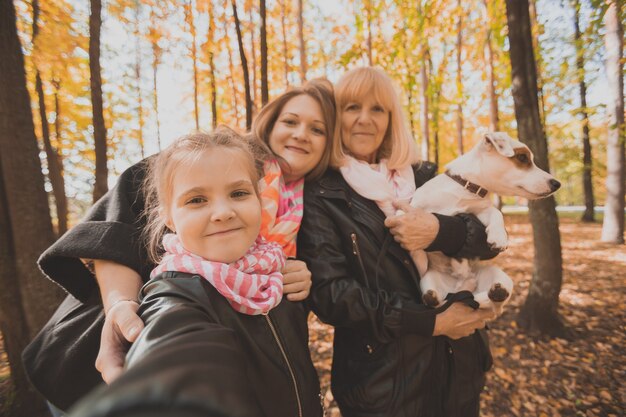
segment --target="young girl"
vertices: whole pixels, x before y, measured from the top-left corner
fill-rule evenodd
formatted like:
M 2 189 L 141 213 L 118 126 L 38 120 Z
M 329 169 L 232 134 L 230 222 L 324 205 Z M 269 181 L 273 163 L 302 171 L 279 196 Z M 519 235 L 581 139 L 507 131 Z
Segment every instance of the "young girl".
M 144 213 L 145 201 L 141 188 L 151 157 L 134 165 L 123 172 L 115 186 L 91 208 L 82 221 L 71 229 L 43 253 L 38 263 L 46 275 L 65 289 L 70 294 L 54 315 L 25 351 L 23 361 L 30 380 L 40 393 L 58 408 L 65 410 L 104 381 L 110 383 L 123 372 L 129 342 L 134 342 L 143 329 L 143 322 L 137 315 L 137 294 L 156 266 L 148 255 L 142 236 L 146 226 Z M 313 80 L 300 87 L 295 87 L 277 96 L 260 111 L 254 122 L 249 144 L 266 152 L 260 165 L 271 159 L 277 163 L 269 164 L 259 186 L 263 207 L 273 207 L 272 211 L 264 209 L 262 227 L 267 229 L 266 239 L 281 243 L 289 257 L 282 272 L 284 277 L 283 300 L 277 309 L 298 309 L 291 319 L 303 321 L 295 327 L 300 333 L 292 335 L 305 345 L 308 338 L 306 327 L 307 315 L 300 301 L 307 297 L 311 283 L 310 273 L 303 262 L 291 258 L 295 252 L 295 238 L 301 214 L 301 193 L 304 182 L 320 177 L 328 165 L 335 122 L 335 110 L 332 86 L 327 80 Z M 86 267 L 82 259 L 93 259 L 95 274 Z M 213 166 L 205 166 L 208 173 L 217 173 Z
M 302 321 L 293 319 L 293 314 L 302 314 L 292 303 L 281 303 L 283 287 L 281 271 L 286 261 L 281 244 L 266 240 L 261 231 L 269 228 L 263 227 L 261 199 L 269 197 L 273 175 L 266 175 L 271 178 L 259 193 L 257 185 L 259 181 L 253 156 L 243 138 L 230 129 L 220 127 L 213 133 L 184 136 L 158 155 L 151 163 L 147 185 L 152 203 L 147 208 L 149 215 L 150 254 L 158 256 L 157 242 L 162 241 L 165 252 L 151 275 L 151 280 L 141 289 L 139 313 L 146 326 L 128 354 L 126 364 L 130 377 L 124 375 L 108 388 L 89 397 L 85 404 L 90 411 L 82 410 L 76 415 L 115 415 L 134 408 L 147 409 L 173 407 L 191 403 L 229 415 L 289 416 L 319 416 L 322 412 L 319 400 L 319 384 L 306 344 L 301 337 L 306 328 L 297 328 Z M 214 352 L 216 343 L 229 346 L 231 359 L 239 356 L 244 363 L 230 360 L 234 369 L 222 366 L 221 371 L 198 374 L 197 368 L 221 365 L 206 353 Z M 171 360 L 183 361 L 190 358 L 188 362 L 169 364 Z M 242 394 L 240 384 L 247 388 Z

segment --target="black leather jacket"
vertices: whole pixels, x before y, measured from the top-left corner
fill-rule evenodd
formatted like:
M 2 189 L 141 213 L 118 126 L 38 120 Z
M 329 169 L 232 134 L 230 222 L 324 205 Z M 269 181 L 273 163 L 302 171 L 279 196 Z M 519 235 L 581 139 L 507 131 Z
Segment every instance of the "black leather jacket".
M 126 372 L 131 375 L 83 400 L 73 414 L 85 417 L 118 416 L 135 409 L 146 411 L 174 405 L 178 409 L 191 407 L 218 412 L 225 416 L 265 417 L 322 417 L 322 411 L 317 374 L 310 359 L 307 343 L 308 334 L 306 322 L 308 312 L 301 303 L 295 303 L 284 300 L 266 315 L 248 315 L 237 313 L 222 295 L 201 276 L 179 272 L 165 272 L 154 278 L 142 288 L 139 313 L 146 326 L 126 357 Z
M 82 222 L 72 228 L 41 256 L 39 263 L 43 271 L 71 294 L 24 352 L 23 361 L 31 382 L 49 401 L 65 411 L 95 387 L 102 384 L 101 376 L 94 366 L 99 347 L 104 316 L 97 285 L 93 276 L 80 259 L 105 259 L 129 266 L 138 272 L 146 283 L 153 265 L 149 261 L 139 235 L 146 222 L 141 215 L 144 205 L 140 187 L 146 172 L 146 163 L 142 161 L 126 170 L 112 189 L 93 206 Z M 298 416 L 292 379 L 285 361 L 285 356 L 289 359 L 301 397 L 303 416 L 316 416 L 321 414 L 319 398 L 319 383 L 308 352 L 307 312 L 302 303 L 291 303 L 286 298 L 267 316 L 251 317 L 239 315 L 216 293 L 188 280 L 186 284 L 170 279 L 162 279 L 147 286 L 151 291 L 147 298 L 160 294 L 160 304 L 172 303 L 185 291 L 186 304 L 183 309 L 197 311 L 210 322 L 194 324 L 200 333 L 189 333 L 192 340 L 202 334 L 201 330 L 218 323 L 222 327 L 233 331 L 240 344 L 232 349 L 241 351 L 254 367 L 250 375 L 260 376 L 260 369 L 267 371 L 265 379 L 249 377 L 252 391 L 270 401 L 256 408 L 258 415 L 287 417 Z M 132 375 L 148 375 L 159 378 L 169 373 L 153 367 L 134 372 L 126 381 L 132 380 L 132 389 L 125 385 L 114 392 L 109 391 L 106 396 L 115 403 L 113 395 L 124 393 L 127 404 L 141 400 L 142 380 Z M 178 310 L 168 309 L 159 320 L 153 309 L 145 309 L 143 318 L 157 322 L 183 326 L 174 321 Z M 165 334 L 161 326 L 152 329 L 149 337 L 142 336 L 140 345 L 151 349 L 155 346 L 153 338 L 158 336 L 162 342 Z M 182 392 L 176 390 L 177 379 L 163 381 L 159 388 L 163 399 L 167 398 L 166 392 L 181 398 Z M 284 342 L 285 353 L 280 351 L 269 326 L 268 318 L 272 320 L 279 338 Z M 212 375 L 211 383 L 229 387 L 228 375 Z M 193 378 L 195 368 L 186 362 L 185 369 Z M 191 295 L 192 286 L 199 293 Z M 176 340 L 185 335 L 178 333 Z M 192 305 L 204 302 L 208 305 Z M 177 362 L 177 369 L 183 370 Z M 144 378 L 143 382 L 153 382 Z M 196 361 L 198 367 L 204 366 Z
M 484 385 L 484 372 L 492 365 L 486 337 L 480 332 L 459 340 L 432 336 L 436 311 L 422 304 L 417 270 L 409 254 L 396 243 L 384 225 L 384 215 L 375 203 L 356 194 L 337 171 L 330 170 L 317 183 L 306 185 L 304 204 L 304 217 L 298 240 L 298 256 L 306 262 L 313 276 L 313 285 L 309 302 L 320 319 L 335 326 L 332 390 L 344 417 L 355 416 L 430 416 L 465 417 L 477 414 L 478 396 Z M 440 216 L 440 233 L 428 250 L 441 250 L 450 255 L 488 258 L 496 255 L 487 246 L 484 226 L 473 216 L 461 215 L 453 217 Z M 415 167 L 416 183 L 418 187 L 436 174 L 435 165 L 423 162 L 419 167 Z

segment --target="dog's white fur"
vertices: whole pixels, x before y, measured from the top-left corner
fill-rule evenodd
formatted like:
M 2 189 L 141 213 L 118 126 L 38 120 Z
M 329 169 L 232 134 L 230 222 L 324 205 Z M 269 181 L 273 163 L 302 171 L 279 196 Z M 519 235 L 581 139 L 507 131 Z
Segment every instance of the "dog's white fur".
M 532 154 L 527 146 L 502 132 L 489 132 L 484 134 L 479 142 L 467 153 L 454 160 L 446 166 L 448 171 L 491 192 L 503 195 L 524 197 L 531 200 L 547 197 L 557 190 L 560 184 L 551 175 L 534 165 Z M 502 270 L 494 266 L 482 265 L 476 261 L 458 260 L 446 256 L 440 252 L 428 252 L 428 271 L 420 270 L 421 278 L 420 286 L 426 302 L 429 293 L 431 305 L 441 304 L 447 294 L 465 290 L 472 291 L 481 308 L 493 308 L 499 315 L 503 306 L 510 298 L 513 288 L 513 282 Z M 460 184 L 445 174 L 440 174 L 417 189 L 410 203 L 412 207 L 419 207 L 427 211 L 451 216 L 460 213 L 473 213 L 486 227 L 487 241 L 495 249 L 503 250 L 507 247 L 508 239 L 502 214 L 492 203 L 488 196 L 482 197 L 467 190 Z M 492 301 L 488 294 L 499 286 L 507 292 L 505 301 Z M 526 164 L 522 163 L 525 158 L 518 155 L 525 155 L 528 160 Z M 412 253 L 414 259 L 418 259 L 420 254 Z

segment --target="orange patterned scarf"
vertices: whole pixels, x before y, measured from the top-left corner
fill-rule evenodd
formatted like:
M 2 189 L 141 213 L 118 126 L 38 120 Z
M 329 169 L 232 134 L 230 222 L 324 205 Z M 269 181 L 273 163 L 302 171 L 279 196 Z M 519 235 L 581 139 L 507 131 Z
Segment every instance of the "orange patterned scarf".
M 260 234 L 269 241 L 275 242 L 281 245 L 287 257 L 296 257 L 296 239 L 303 215 L 303 195 L 304 179 L 299 180 L 286 184 L 280 167 L 276 159 L 265 162 L 264 170 L 265 176 L 259 180 L 259 190 L 262 208 L 262 222 Z

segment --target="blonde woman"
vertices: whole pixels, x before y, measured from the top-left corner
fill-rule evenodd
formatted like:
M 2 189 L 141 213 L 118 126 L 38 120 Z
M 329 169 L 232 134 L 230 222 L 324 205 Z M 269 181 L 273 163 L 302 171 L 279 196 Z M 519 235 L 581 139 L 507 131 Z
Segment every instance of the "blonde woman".
M 335 86 L 337 121 L 331 157 L 331 169 L 320 179 L 309 185 L 305 191 L 305 212 L 298 240 L 298 255 L 307 263 L 313 282 L 309 303 L 321 320 L 335 326 L 334 349 L 331 387 L 343 416 L 381 417 L 385 416 L 464 417 L 478 416 L 479 394 L 484 384 L 484 374 L 492 362 L 485 336 L 480 330 L 493 314 L 471 309 L 471 293 L 459 293 L 442 308 L 434 310 L 422 304 L 419 286 L 419 274 L 407 250 L 421 249 L 442 251 L 450 256 L 467 257 L 491 257 L 496 255 L 488 247 L 483 227 L 475 217 L 462 215 L 451 217 L 428 213 L 410 208 L 407 202 L 419 186 L 437 173 L 434 164 L 418 161 L 414 142 L 405 126 L 400 104 L 390 78 L 380 69 L 365 67 L 348 71 Z M 397 207 L 407 212 L 402 216 L 395 216 Z

